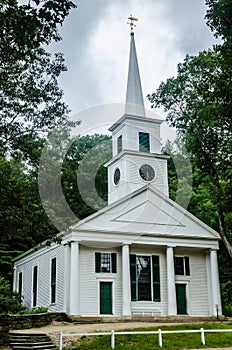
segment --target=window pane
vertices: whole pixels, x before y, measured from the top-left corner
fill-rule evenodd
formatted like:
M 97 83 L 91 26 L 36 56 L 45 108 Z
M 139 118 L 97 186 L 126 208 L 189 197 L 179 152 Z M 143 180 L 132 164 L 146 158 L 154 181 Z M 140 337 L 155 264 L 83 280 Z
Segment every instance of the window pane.
M 149 133 L 139 132 L 139 151 L 144 152 L 150 152 L 150 146 Z
M 110 254 L 108 253 L 101 253 L 101 272 L 110 272 Z
M 175 257 L 175 274 L 178 275 L 184 275 L 184 262 L 183 257 Z
M 138 300 L 151 300 L 151 274 L 150 257 L 144 256 L 138 256 L 136 257 L 137 269 L 138 291 Z

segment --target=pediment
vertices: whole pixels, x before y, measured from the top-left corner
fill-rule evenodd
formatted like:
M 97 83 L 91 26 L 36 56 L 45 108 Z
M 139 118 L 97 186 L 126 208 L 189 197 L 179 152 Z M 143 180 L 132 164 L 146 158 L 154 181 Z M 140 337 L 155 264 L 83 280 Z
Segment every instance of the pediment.
M 145 202 L 140 204 L 115 218 L 114 221 L 128 222 L 139 223 L 154 225 L 163 225 L 180 226 L 184 226 L 181 222 L 177 220 L 168 214 L 164 209 L 162 210 L 155 204 L 149 201 L 145 201 Z
M 136 238 L 139 235 L 166 236 L 191 238 L 214 239 L 220 239 L 219 234 L 201 221 L 160 192 L 152 188 L 147 185 L 122 199 L 108 206 L 96 213 L 88 217 L 72 227 L 73 231 L 90 231 L 92 236 L 94 231 L 107 233 L 134 234 Z

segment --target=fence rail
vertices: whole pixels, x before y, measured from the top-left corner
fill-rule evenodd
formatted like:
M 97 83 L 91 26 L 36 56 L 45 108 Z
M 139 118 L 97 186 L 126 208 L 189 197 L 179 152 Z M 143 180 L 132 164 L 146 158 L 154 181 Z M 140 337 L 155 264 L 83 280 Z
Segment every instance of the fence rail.
M 110 332 L 105 332 L 83 333 L 64 333 L 60 332 L 59 337 L 59 350 L 62 350 L 63 346 L 63 337 L 72 337 L 93 336 L 110 336 L 111 342 L 111 348 L 115 350 L 115 341 L 116 335 L 132 335 L 151 334 L 158 335 L 158 343 L 161 348 L 163 344 L 162 334 L 181 334 L 186 333 L 184 334 L 193 333 L 200 333 L 201 338 L 201 342 L 204 346 L 205 344 L 205 333 L 211 333 L 228 332 L 232 332 L 232 329 L 215 329 L 217 330 L 210 329 L 206 329 L 200 328 L 202 329 L 190 330 L 163 330 L 159 329 L 156 331 L 119 331 L 117 332 L 113 330 Z

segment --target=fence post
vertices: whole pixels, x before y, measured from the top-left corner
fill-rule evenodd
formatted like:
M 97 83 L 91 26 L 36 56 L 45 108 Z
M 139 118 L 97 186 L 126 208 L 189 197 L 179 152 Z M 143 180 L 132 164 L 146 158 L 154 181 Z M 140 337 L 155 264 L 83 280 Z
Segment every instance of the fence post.
M 204 346 L 205 344 L 205 335 L 204 330 L 205 329 L 201 328 L 201 341 Z
M 59 337 L 59 350 L 62 350 L 62 333 L 60 330 Z
M 111 348 L 114 349 L 115 347 L 115 337 L 114 330 L 112 330 L 111 333 Z
M 158 338 L 159 346 L 162 347 L 162 333 L 161 329 L 158 329 Z

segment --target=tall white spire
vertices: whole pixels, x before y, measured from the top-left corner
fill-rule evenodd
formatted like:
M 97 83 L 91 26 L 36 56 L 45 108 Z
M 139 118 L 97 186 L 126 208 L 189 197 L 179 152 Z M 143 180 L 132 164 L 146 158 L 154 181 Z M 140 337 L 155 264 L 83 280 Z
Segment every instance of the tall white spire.
M 131 31 L 130 55 L 129 62 L 129 67 L 127 85 L 126 102 L 125 113 L 131 115 L 141 116 L 145 116 L 144 100 L 143 99 L 142 89 L 139 70 L 136 50 L 134 37 L 134 33 L 135 32 Z

